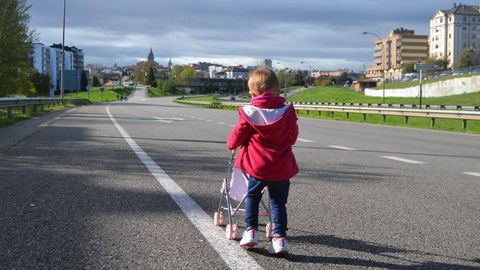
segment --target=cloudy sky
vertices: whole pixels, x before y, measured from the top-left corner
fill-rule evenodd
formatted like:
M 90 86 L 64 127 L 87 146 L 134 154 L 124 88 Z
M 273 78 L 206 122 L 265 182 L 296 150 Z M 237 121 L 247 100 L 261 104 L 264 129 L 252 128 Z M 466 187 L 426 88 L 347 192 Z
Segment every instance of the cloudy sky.
M 110 65 L 116 63 L 123 65 L 133 64 L 146 58 L 149 48 L 153 48 L 157 62 L 164 65 L 171 59 L 176 64 L 208 61 L 228 65 L 240 64 L 252 65 L 262 58 L 271 58 L 277 67 L 326 69 L 347 68 L 359 71 L 373 62 L 373 37 L 361 35 L 365 31 L 374 32 L 385 37 L 391 29 L 402 27 L 413 29 L 419 34 L 428 34 L 429 19 L 437 10 L 453 8 L 454 0 L 262 0 L 130 0 L 67 0 L 67 16 L 66 45 L 74 45 L 84 50 L 86 63 Z M 31 5 L 31 28 L 36 30 L 39 42 L 47 44 L 61 43 L 63 0 L 27 0 Z M 464 4 L 479 4 L 478 0 L 463 0 Z

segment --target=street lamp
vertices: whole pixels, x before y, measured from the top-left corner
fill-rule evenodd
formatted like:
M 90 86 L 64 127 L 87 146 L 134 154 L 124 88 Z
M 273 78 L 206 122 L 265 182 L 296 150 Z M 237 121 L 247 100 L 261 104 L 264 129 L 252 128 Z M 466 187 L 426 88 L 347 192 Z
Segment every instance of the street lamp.
M 383 99 L 382 103 L 385 103 L 385 85 L 386 81 L 385 74 L 385 65 L 386 59 L 384 59 L 384 55 L 386 54 L 385 49 L 384 42 L 382 38 L 377 34 L 370 32 L 363 32 L 363 35 L 368 35 L 366 34 L 372 35 L 376 37 L 380 40 L 382 48 L 382 64 L 383 82 Z
M 309 68 L 310 68 L 309 81 L 309 85 L 312 85 L 312 80 L 311 82 L 312 78 L 312 65 L 308 62 L 304 61 L 299 62 L 302 64 L 308 64 Z
M 61 83 L 60 87 L 61 97 L 63 100 L 64 96 L 64 68 L 65 54 L 65 50 L 64 46 L 65 42 L 65 29 L 66 11 L 66 0 L 64 0 L 63 3 L 63 31 L 62 46 L 62 50 L 61 69 Z
M 285 90 L 283 91 L 286 91 L 287 85 L 287 75 L 288 67 L 287 69 L 286 65 L 284 65 L 285 69 L 284 74 L 284 83 L 285 87 L 284 85 Z M 278 62 L 276 63 L 280 65 L 281 63 L 282 62 Z

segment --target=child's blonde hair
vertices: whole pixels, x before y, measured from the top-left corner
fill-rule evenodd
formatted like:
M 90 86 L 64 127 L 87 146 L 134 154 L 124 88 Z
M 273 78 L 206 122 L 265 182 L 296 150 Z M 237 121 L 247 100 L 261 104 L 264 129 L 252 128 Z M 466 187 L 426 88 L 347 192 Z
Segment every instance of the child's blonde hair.
M 257 68 L 249 74 L 248 86 L 251 92 L 252 92 L 256 95 L 260 95 L 267 92 L 274 94 L 280 94 L 280 87 L 278 78 L 274 72 L 270 69 L 266 68 Z

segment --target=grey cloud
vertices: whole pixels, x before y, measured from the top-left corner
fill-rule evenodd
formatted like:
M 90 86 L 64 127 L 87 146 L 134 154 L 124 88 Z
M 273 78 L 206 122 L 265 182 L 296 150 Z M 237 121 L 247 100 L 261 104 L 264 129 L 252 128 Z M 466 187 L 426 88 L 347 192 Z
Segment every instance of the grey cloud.
M 123 0 L 95 0 L 71 1 L 67 0 L 67 44 L 81 44 L 85 50 L 87 62 L 101 61 L 105 64 L 111 64 L 115 61 L 122 64 L 132 64 L 132 60 L 146 56 L 147 51 L 151 45 L 159 57 L 234 57 L 290 59 L 295 62 L 305 59 L 323 60 L 333 66 L 337 58 L 339 67 L 347 63 L 356 63 L 355 68 L 372 61 L 372 38 L 361 34 L 364 31 L 371 31 L 385 36 L 392 28 L 405 27 L 414 29 L 420 34 L 427 34 L 429 19 L 437 10 L 450 8 L 454 1 L 425 0 L 418 1 L 368 0 L 364 1 L 352 0 L 320 1 L 315 0 L 281 1 L 267 0 L 263 1 L 251 0 L 238 1 L 210 0 L 201 1 L 193 0 L 160 1 L 150 0 L 127 1 Z M 48 43 L 59 42 L 62 13 L 61 0 L 31 0 L 32 10 L 32 28 L 38 28 L 41 41 Z M 462 1 L 466 4 L 478 4 L 477 1 Z M 56 31 L 45 31 L 52 28 Z

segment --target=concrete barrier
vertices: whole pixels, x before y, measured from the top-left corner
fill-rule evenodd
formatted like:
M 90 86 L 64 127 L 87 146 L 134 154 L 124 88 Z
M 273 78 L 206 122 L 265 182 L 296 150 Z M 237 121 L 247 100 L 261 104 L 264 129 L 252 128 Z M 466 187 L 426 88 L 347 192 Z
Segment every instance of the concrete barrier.
M 480 92 L 480 75 L 475 76 L 459 78 L 431 83 L 425 84 L 422 86 L 423 90 L 422 97 L 438 97 L 471 93 L 476 92 Z M 419 85 L 414 87 L 405 88 L 399 89 L 385 89 L 385 97 L 419 97 L 420 89 Z M 365 91 L 365 95 L 369 96 L 378 97 L 382 97 L 383 93 L 383 90 L 374 89 L 370 89 L 366 88 Z

